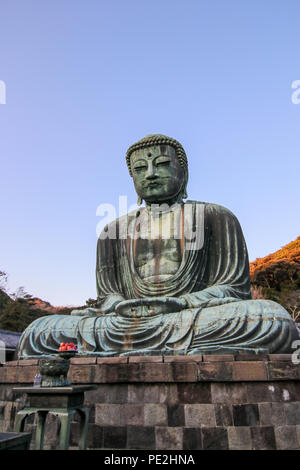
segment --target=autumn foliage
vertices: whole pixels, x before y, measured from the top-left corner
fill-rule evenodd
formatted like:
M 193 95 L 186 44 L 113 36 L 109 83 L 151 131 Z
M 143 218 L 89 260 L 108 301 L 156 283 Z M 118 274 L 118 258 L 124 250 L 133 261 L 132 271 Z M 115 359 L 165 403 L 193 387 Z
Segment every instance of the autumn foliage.
M 296 321 L 300 319 L 300 236 L 297 239 L 283 247 L 279 250 L 263 258 L 257 258 L 254 262 L 250 263 L 250 273 L 253 298 L 264 298 L 273 300 L 284 306 Z

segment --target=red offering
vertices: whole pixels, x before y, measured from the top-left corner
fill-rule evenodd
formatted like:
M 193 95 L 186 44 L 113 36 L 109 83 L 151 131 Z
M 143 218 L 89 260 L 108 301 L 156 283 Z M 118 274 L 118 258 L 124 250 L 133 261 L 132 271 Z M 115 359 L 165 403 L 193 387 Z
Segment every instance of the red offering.
M 77 352 L 77 348 L 74 343 L 65 343 L 61 342 L 58 351 L 61 352 L 68 351 L 72 351 Z

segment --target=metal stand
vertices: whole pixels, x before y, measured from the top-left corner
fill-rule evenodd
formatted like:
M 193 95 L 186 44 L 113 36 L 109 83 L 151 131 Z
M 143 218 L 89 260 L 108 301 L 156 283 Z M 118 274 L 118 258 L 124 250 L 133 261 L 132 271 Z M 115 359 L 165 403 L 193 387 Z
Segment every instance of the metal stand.
M 59 417 L 61 423 L 60 436 L 60 450 L 67 450 L 69 446 L 71 421 L 74 414 L 77 411 L 80 417 L 80 426 L 79 449 L 82 450 L 86 449 L 88 432 L 89 408 L 83 406 L 84 400 L 84 391 L 95 389 L 97 387 L 91 386 L 48 387 L 35 388 L 33 387 L 13 388 L 13 392 L 24 393 L 28 394 L 25 407 L 17 413 L 14 432 L 23 432 L 26 418 L 33 413 L 37 415 L 37 419 L 36 440 L 35 449 L 39 450 L 43 449 L 43 444 L 46 418 L 48 413 Z

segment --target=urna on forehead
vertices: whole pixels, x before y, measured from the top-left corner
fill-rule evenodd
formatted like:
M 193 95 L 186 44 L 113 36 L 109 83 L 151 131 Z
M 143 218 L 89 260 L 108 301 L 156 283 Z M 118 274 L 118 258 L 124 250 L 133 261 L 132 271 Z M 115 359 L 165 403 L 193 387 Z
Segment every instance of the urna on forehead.
M 130 158 L 132 153 L 138 150 L 143 149 L 150 147 L 157 146 L 171 146 L 175 149 L 177 157 L 181 166 L 187 169 L 188 164 L 186 154 L 182 145 L 178 141 L 173 138 L 160 134 L 152 134 L 143 138 L 128 148 L 126 155 L 126 160 L 129 171 L 132 177 L 132 172 Z
M 172 146 L 168 144 L 163 144 L 159 145 L 153 144 L 150 146 L 144 147 L 133 151 L 130 156 L 131 162 L 134 161 L 138 160 L 140 158 L 145 158 L 147 159 L 159 156 L 168 156 L 173 157 L 177 159 L 176 149 Z

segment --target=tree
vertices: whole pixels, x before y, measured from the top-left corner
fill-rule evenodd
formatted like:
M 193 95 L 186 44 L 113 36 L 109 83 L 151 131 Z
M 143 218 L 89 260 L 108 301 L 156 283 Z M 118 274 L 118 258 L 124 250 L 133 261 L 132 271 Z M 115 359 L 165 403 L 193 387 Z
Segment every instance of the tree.
M 86 302 L 86 307 L 97 308 L 98 304 L 98 301 L 95 299 L 93 299 L 89 298 Z
M 8 276 L 6 272 L 2 271 L 0 271 L 0 290 L 6 293 L 7 292 L 7 288 Z

